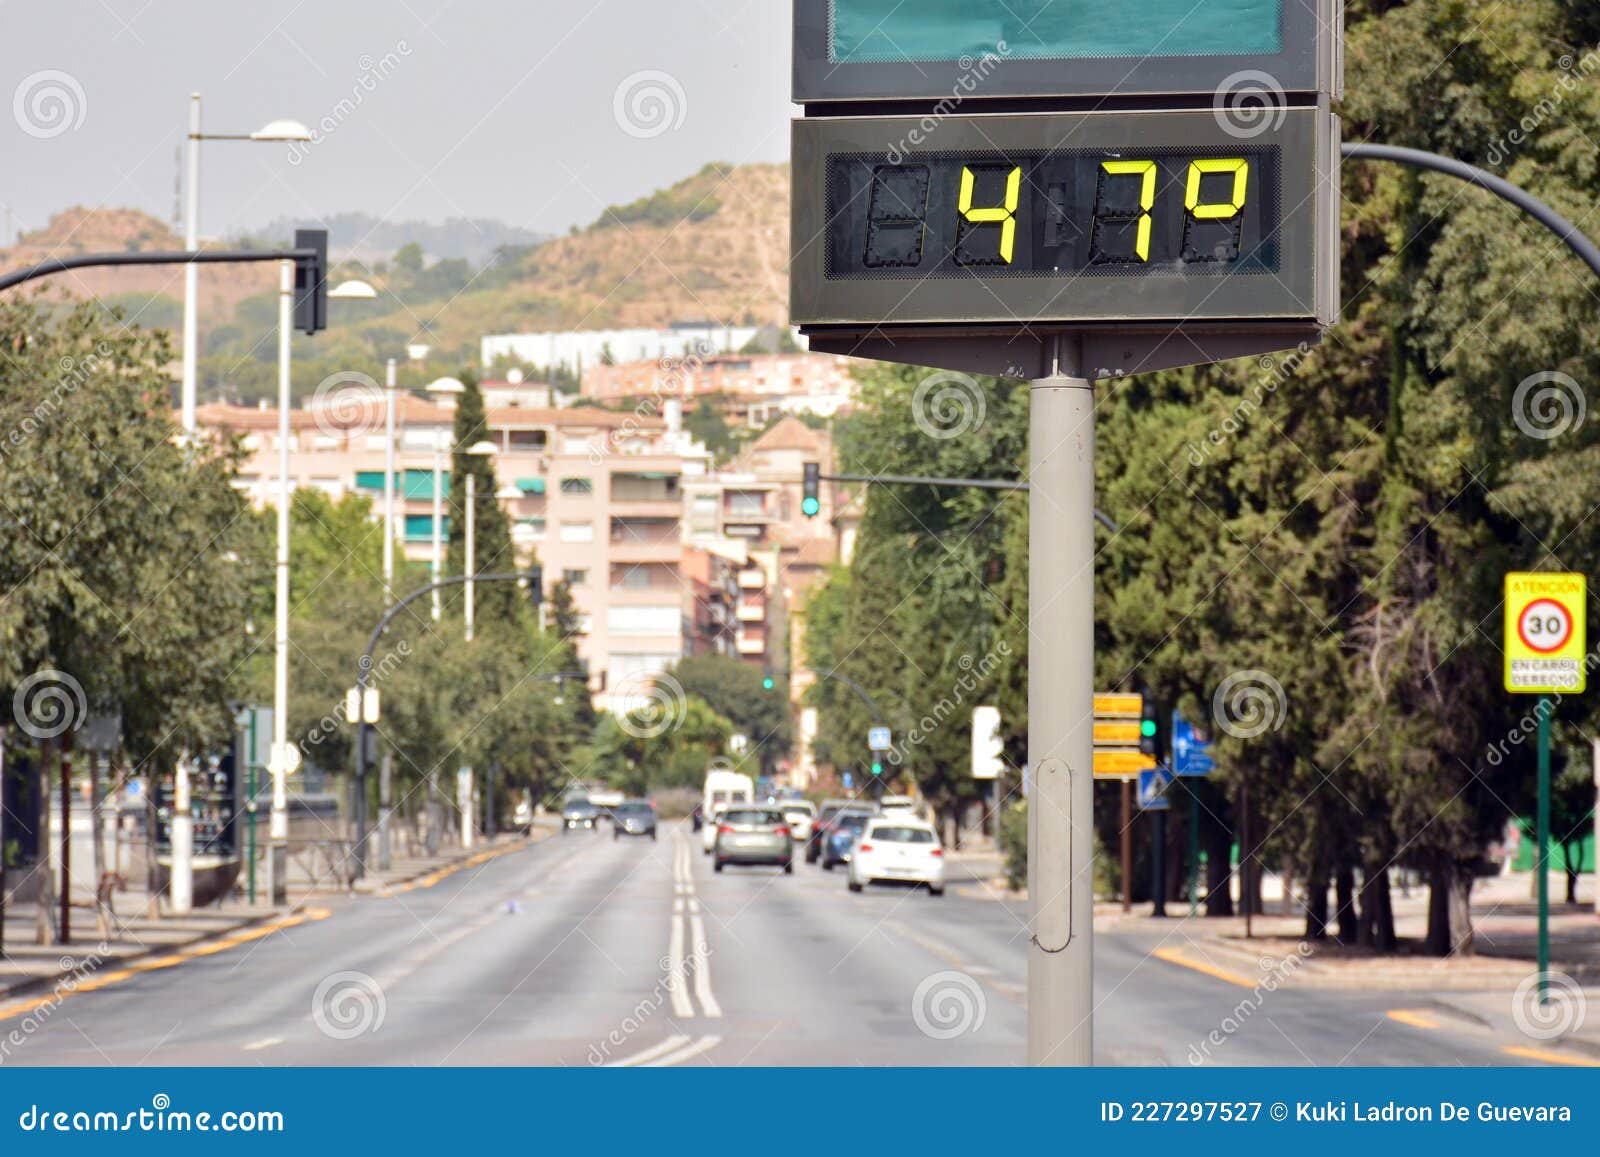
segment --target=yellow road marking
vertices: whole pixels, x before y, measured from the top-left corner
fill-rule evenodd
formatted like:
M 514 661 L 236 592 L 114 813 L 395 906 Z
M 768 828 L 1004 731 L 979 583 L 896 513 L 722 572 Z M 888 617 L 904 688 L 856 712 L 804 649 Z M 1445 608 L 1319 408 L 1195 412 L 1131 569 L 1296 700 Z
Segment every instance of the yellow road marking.
M 331 909 L 312 907 L 300 912 L 246 928 L 223 937 L 164 955 L 130 962 L 123 967 L 98 975 L 91 975 L 43 996 L 18 1000 L 0 1005 L 0 1023 L 50 1005 L 58 1004 L 76 993 L 99 990 L 127 980 L 137 974 L 176 966 L 198 957 L 211 955 L 310 921 L 320 921 L 332 915 Z M 69 970 L 62 977 L 72 977 L 75 971 Z
M 467 868 L 476 866 L 503 855 L 522 850 L 530 845 L 530 841 L 526 841 L 501 848 L 478 853 L 464 860 L 438 869 L 426 875 L 382 892 L 383 896 L 392 896 L 418 889 L 431 888 L 449 876 Z
M 1413 1027 L 1423 1029 L 1435 1029 L 1439 1027 L 1439 1022 L 1423 1012 L 1412 1010 L 1401 1009 L 1387 1011 L 1387 1017 L 1395 1021 Z
M 1505 1054 L 1552 1064 L 1581 1067 L 1600 1067 L 1600 1060 L 1570 1054 L 1560 1053 L 1522 1046 L 1505 1046 L 1500 1050 Z
M 1227 983 L 1254 990 L 1258 985 L 1258 980 L 1199 961 L 1188 958 L 1179 949 L 1162 947 L 1155 950 L 1152 955 L 1160 960 L 1196 971 Z

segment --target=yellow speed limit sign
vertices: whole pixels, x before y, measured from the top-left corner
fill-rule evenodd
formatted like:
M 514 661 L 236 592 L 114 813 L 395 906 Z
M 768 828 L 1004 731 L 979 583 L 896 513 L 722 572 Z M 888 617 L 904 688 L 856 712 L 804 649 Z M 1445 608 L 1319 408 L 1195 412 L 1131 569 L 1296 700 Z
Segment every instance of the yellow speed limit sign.
M 1574 693 L 1586 689 L 1585 638 L 1586 579 L 1579 574 L 1518 572 L 1505 575 L 1504 624 L 1505 688 L 1514 693 Z

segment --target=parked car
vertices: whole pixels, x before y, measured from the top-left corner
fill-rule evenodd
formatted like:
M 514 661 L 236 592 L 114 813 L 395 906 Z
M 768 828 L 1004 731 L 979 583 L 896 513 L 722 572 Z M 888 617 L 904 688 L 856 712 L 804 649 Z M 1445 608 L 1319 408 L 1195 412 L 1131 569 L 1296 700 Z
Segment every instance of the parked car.
M 642 800 L 624 801 L 610 809 L 614 839 L 620 839 L 623 835 L 636 836 L 647 836 L 653 840 L 657 839 L 657 812 L 648 802 Z
M 848 872 L 848 889 L 853 892 L 861 892 L 865 886 L 873 883 L 900 882 L 926 885 L 931 895 L 940 897 L 944 890 L 944 854 L 937 832 L 931 824 L 903 813 L 874 817 L 866 823 L 852 849 Z
M 781 866 L 787 874 L 793 871 L 791 831 L 782 811 L 775 807 L 750 805 L 732 805 L 723 811 L 717 824 L 713 850 L 715 871 L 721 872 L 727 864 L 763 864 Z
M 562 828 L 563 834 L 575 830 L 598 830 L 599 809 L 594 806 L 587 797 L 573 797 L 568 800 L 562 811 L 563 824 Z
M 808 843 L 815 822 L 816 808 L 810 801 L 793 798 L 781 800 L 777 805 L 789 822 L 792 839 L 797 843 Z
M 820 858 L 823 869 L 831 871 L 835 865 L 850 862 L 853 846 L 857 837 L 872 817 L 867 813 L 856 811 L 846 811 L 836 815 L 831 822 L 821 850 Z
M 830 799 L 824 801 L 819 811 L 806 846 L 806 863 L 815 863 L 820 858 L 825 834 L 832 821 L 839 813 L 849 810 L 869 814 L 875 810 L 874 805 L 869 802 L 846 799 Z
M 513 828 L 525 835 L 530 834 L 534 820 L 534 809 L 530 800 L 524 797 L 517 801 L 512 814 L 511 823 Z

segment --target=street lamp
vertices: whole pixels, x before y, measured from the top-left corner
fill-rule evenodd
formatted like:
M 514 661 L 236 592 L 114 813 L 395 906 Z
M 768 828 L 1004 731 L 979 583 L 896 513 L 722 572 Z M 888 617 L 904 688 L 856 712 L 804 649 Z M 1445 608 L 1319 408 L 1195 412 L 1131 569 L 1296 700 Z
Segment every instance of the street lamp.
M 242 140 L 275 143 L 313 140 L 312 133 L 303 125 L 293 120 L 272 120 L 252 134 L 201 134 L 201 94 L 194 91 L 191 95 L 187 151 L 185 248 L 191 252 L 199 248 L 199 145 L 202 140 Z M 185 280 L 181 406 L 181 422 L 187 436 L 196 432 L 197 329 L 198 266 L 192 261 L 185 265 Z
M 434 452 L 432 530 L 431 582 L 438 584 L 442 576 L 443 555 L 442 540 L 442 499 L 443 452 L 449 438 L 441 432 L 435 437 Z M 444 398 L 464 394 L 466 387 L 459 380 L 449 377 L 441 377 L 425 387 L 426 391 Z M 440 588 L 436 584 L 431 594 L 431 614 L 433 621 L 438 622 L 442 615 Z
M 471 642 L 474 636 L 475 517 L 476 493 L 475 476 L 470 470 L 466 472 L 465 551 L 465 640 Z M 484 440 L 467 447 L 465 454 L 476 457 L 492 458 L 498 451 L 494 443 Z

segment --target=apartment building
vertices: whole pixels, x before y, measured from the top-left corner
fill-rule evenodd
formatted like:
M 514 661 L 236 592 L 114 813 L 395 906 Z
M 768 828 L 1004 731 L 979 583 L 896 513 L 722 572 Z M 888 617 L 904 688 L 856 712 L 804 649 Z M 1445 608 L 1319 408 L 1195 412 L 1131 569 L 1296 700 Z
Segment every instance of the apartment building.
M 685 614 L 694 586 L 683 577 L 683 486 L 708 472 L 710 456 L 680 429 L 660 419 L 582 407 L 555 409 L 518 402 L 487 407 L 488 440 L 495 445 L 496 497 L 512 519 L 512 538 L 518 567 L 539 560 L 547 589 L 564 580 L 570 584 L 582 625 L 577 649 L 590 668 L 597 706 L 624 710 L 642 700 L 652 675 L 674 663 L 685 652 Z M 353 492 L 369 495 L 381 511 L 386 438 L 381 406 L 327 406 L 291 412 L 290 475 L 294 487 L 314 487 L 335 498 Z M 396 398 L 396 535 L 409 559 L 428 560 L 433 554 L 435 470 L 443 493 L 448 494 L 452 408 L 404 394 Z M 274 410 L 218 404 L 200 407 L 201 427 L 239 433 L 248 455 L 239 483 L 257 505 L 274 505 L 278 492 L 277 414 Z M 489 388 L 485 398 L 508 401 L 506 393 Z M 450 528 L 440 520 L 441 539 Z
M 837 355 L 798 353 L 790 354 L 718 354 L 700 358 L 632 361 L 613 365 L 595 365 L 584 371 L 582 394 L 608 406 L 647 397 L 680 398 L 690 410 L 709 397 L 718 397 L 726 419 L 733 424 L 760 427 L 783 415 L 805 413 L 830 418 L 852 406 L 856 390 L 851 359 Z
M 530 365 L 551 369 L 562 367 L 584 376 L 607 361 L 631 362 L 643 359 L 680 359 L 699 353 L 738 350 L 763 332 L 760 326 L 727 326 L 705 321 L 684 321 L 665 328 L 642 328 L 485 335 L 480 341 L 481 365 L 490 367 L 502 356 Z

